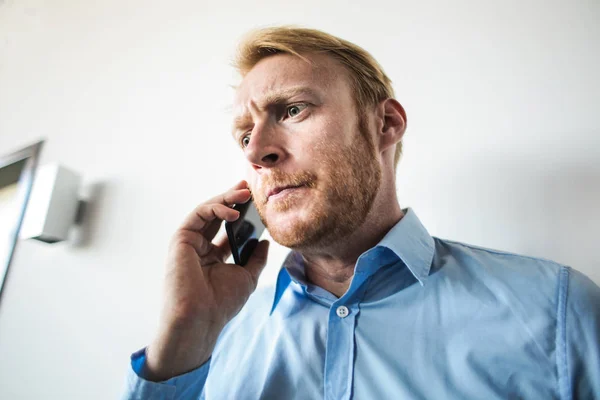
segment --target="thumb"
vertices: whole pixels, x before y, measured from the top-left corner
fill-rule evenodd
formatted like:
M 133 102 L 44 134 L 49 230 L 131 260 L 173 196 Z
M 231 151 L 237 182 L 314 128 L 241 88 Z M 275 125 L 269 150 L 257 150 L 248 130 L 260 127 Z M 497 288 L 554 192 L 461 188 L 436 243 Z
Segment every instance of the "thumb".
M 266 265 L 267 261 L 268 251 L 270 242 L 268 240 L 264 240 L 259 242 L 249 259 L 247 263 L 244 268 L 248 270 L 252 275 L 255 286 L 256 287 L 259 277 L 263 270 Z

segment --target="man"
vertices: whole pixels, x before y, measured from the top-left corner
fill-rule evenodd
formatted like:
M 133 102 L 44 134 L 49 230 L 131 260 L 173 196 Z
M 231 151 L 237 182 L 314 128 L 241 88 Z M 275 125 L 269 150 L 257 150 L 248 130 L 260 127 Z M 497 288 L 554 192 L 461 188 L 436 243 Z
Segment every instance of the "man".
M 435 399 L 444 398 L 467 399 L 587 399 L 600 397 L 600 289 L 579 272 L 554 262 L 500 252 L 431 237 L 410 208 L 401 209 L 396 198 L 395 173 L 407 120 L 404 109 L 394 98 L 391 83 L 377 62 L 364 50 L 348 42 L 318 31 L 283 27 L 260 30 L 251 34 L 240 47 L 237 64 L 243 79 L 236 92 L 234 136 L 248 161 L 247 180 L 196 208 L 177 231 L 171 244 L 165 282 L 165 300 L 159 330 L 149 347 L 133 354 L 126 398 L 159 399 Z M 239 214 L 230 206 L 250 200 L 251 194 L 273 239 L 292 250 L 280 271 L 275 289 L 253 292 L 267 257 L 268 243 L 261 241 L 246 267 L 225 263 L 229 250 L 226 237 L 212 241 L 222 221 L 235 221 Z

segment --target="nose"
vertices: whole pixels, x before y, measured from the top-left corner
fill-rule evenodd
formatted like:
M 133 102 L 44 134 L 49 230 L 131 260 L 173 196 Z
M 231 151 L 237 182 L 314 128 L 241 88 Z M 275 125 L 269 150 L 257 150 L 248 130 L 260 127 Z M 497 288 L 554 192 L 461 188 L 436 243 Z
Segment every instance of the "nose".
M 256 124 L 251 133 L 250 140 L 245 150 L 245 156 L 252 165 L 255 170 L 259 170 L 263 168 L 270 168 L 280 163 L 284 159 L 285 152 L 282 146 L 282 142 L 278 136 L 276 131 L 273 127 L 269 127 L 268 124 Z

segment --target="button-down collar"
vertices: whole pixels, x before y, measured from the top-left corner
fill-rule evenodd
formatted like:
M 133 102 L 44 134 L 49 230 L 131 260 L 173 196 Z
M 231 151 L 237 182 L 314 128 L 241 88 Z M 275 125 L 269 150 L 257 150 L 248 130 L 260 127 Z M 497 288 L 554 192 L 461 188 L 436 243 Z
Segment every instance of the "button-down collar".
M 420 284 L 424 285 L 429 274 L 434 254 L 434 241 L 411 208 L 403 209 L 404 216 L 385 236 L 376 246 L 363 253 L 358 259 L 355 268 L 355 276 L 361 275 L 361 282 L 371 276 L 384 265 L 388 265 L 399 258 L 410 271 Z M 305 288 L 308 284 L 304 272 L 304 262 L 302 256 L 297 252 L 292 251 L 287 256 L 278 275 L 271 313 L 273 312 L 289 284 L 293 281 Z M 354 286 L 356 278 L 352 281 Z

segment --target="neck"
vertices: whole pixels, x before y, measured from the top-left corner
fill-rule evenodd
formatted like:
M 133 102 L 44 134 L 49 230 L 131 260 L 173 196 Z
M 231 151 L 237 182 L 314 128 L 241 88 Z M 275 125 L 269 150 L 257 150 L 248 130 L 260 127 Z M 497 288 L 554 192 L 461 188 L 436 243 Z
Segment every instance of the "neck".
M 353 278 L 356 261 L 361 254 L 375 246 L 404 215 L 397 201 L 394 190 L 392 202 L 389 196 L 382 196 L 391 201 L 376 200 L 364 223 L 349 236 L 341 239 L 323 248 L 304 249 L 299 251 L 304 258 L 306 279 L 311 283 L 325 289 L 339 298 L 345 294 L 349 287 Z

